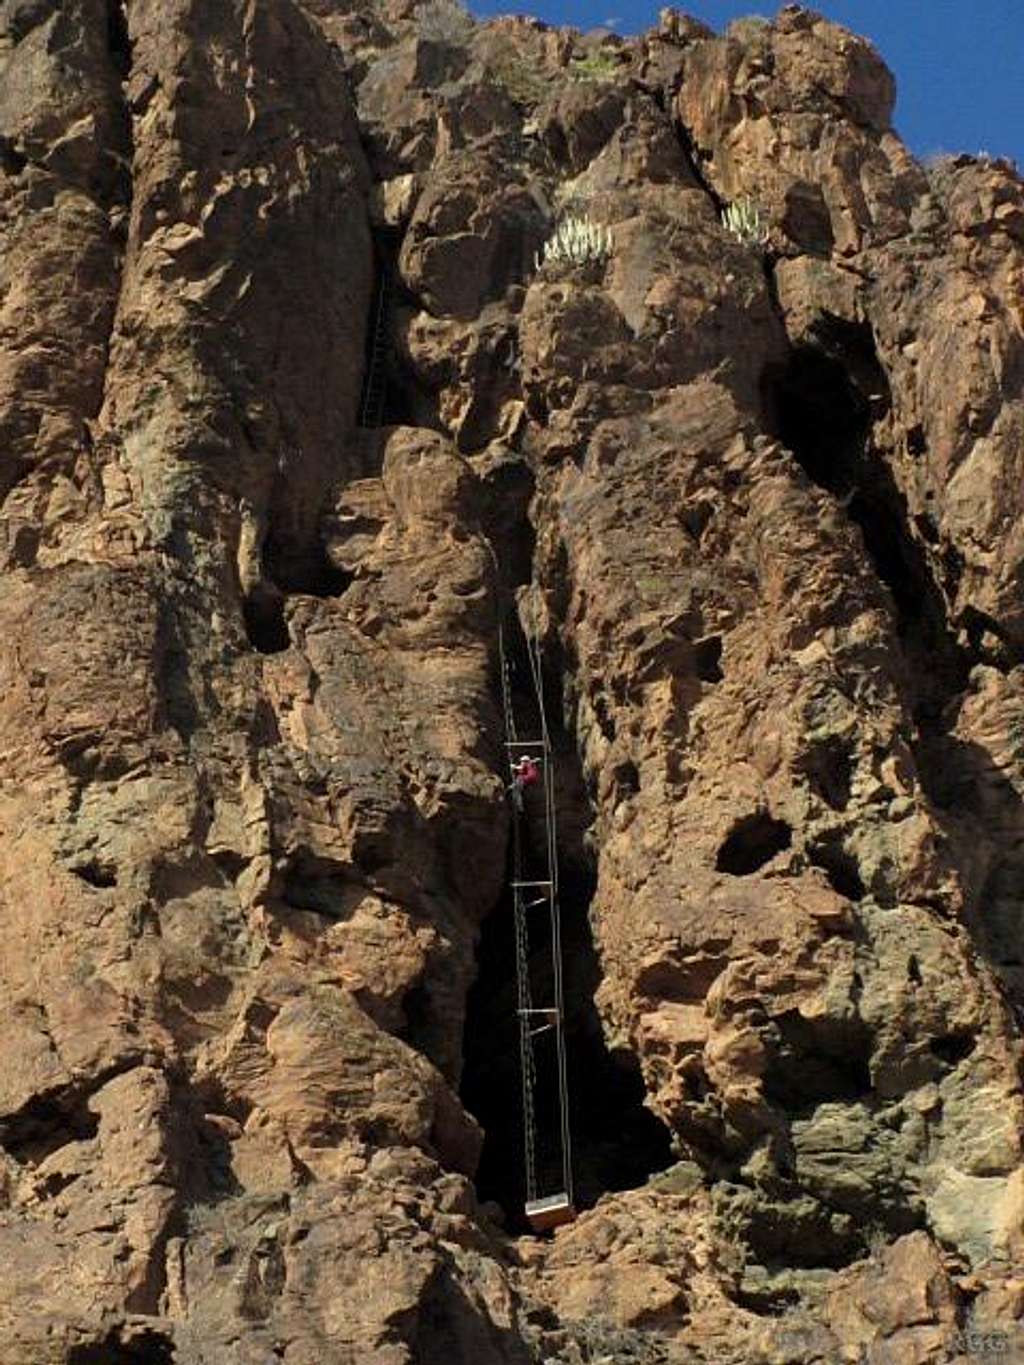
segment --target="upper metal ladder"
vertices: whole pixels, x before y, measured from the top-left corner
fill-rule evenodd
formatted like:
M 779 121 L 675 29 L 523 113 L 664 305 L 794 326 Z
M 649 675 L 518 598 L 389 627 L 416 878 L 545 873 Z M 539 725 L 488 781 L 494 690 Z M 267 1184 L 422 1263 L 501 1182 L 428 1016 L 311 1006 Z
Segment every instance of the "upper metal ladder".
M 371 429 L 380 427 L 383 419 L 387 386 L 386 373 L 387 348 L 388 344 L 387 325 L 390 300 L 390 278 L 387 269 L 381 264 L 378 275 L 377 294 L 371 322 L 372 333 L 369 342 L 367 365 L 360 405 L 359 422 L 360 427 Z

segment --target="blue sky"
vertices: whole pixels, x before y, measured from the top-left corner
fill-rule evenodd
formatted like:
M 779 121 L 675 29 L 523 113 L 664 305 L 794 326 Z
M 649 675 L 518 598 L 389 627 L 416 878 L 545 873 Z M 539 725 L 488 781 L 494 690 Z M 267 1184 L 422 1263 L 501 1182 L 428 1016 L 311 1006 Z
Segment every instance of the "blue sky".
M 872 40 L 896 77 L 899 93 L 894 123 L 898 132 L 918 156 L 961 151 L 1013 157 L 1024 172 L 1024 0 L 820 0 L 811 7 Z M 658 11 L 667 0 L 516 0 L 467 0 L 473 13 L 485 17 L 516 12 L 530 14 L 554 24 L 570 24 L 586 30 L 614 20 L 617 32 L 633 33 L 655 25 Z M 771 0 L 691 0 L 674 6 L 719 30 L 733 18 L 758 13 L 771 18 L 779 6 Z

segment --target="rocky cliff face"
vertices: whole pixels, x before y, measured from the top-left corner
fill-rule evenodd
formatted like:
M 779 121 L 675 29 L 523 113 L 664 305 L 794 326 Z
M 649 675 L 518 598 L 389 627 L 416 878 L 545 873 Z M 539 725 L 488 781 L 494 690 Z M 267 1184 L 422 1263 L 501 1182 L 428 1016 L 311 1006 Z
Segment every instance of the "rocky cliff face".
M 648 36 L 626 43 L 401 0 L 2 0 L 0 7 L 0 1072 L 0 1364 L 5 1365 L 581 1365 L 586 1362 L 934 1362 L 969 1358 L 973 1333 L 1024 1353 L 1024 1181 L 1020 1030 L 1024 1001 L 1024 185 L 1009 164 L 961 157 L 923 170 L 892 132 L 893 79 L 868 44 L 802 8 L 714 34 L 672 10 Z M 548 1241 L 522 1236 L 497 624 L 516 615 L 539 636 L 556 741 L 580 1218 Z M 533 256 L 570 208 L 612 229 L 608 261 L 536 270 Z M 747 197 L 761 206 L 769 242 L 747 245 L 722 229 L 720 210 Z

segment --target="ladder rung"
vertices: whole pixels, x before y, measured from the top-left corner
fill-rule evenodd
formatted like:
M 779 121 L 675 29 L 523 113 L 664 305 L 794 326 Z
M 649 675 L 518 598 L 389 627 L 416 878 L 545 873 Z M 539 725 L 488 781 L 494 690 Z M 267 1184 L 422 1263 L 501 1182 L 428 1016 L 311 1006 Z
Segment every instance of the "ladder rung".
M 529 1008 L 527 1009 L 521 1008 L 516 1011 L 520 1015 L 532 1015 L 559 1016 L 560 1010 L 556 1007 L 544 1007 L 540 1008 Z
M 510 741 L 505 741 L 505 747 L 514 749 L 536 747 L 546 747 L 547 740 L 541 739 Z
M 536 1037 L 546 1032 L 554 1029 L 555 1025 L 549 1023 L 529 1030 L 529 1036 L 532 1038 Z
M 513 888 L 524 888 L 528 887 L 553 886 L 552 880 L 537 880 L 535 881 L 513 881 L 511 884 Z

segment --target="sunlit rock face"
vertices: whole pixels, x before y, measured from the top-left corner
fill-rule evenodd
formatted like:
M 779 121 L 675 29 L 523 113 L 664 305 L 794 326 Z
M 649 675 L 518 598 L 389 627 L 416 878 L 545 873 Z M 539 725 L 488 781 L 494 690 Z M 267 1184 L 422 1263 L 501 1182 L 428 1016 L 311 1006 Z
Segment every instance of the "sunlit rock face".
M 892 132 L 893 78 L 866 41 L 796 5 L 718 34 L 670 9 L 651 33 L 626 41 L 509 18 L 478 25 L 444 0 L 129 1 L 0 2 L 0 1138 L 0 1365 L 551 1365 L 949 1360 L 1024 1343 L 1021 1021 L 1024 1017 L 1024 184 L 1009 163 L 960 157 L 922 168 Z M 525 639 L 539 643 L 558 823 L 578 1219 L 545 1239 L 525 1234 L 508 847 L 513 817 L 527 842 L 544 838 L 538 805 L 510 809 L 500 681 L 504 666 L 523 725 L 536 717 Z M 537 258 L 567 216 L 600 225 L 605 246 L 580 263 Z M 753 209 L 764 231 L 742 241 L 722 226 L 729 204 Z

